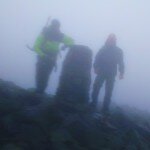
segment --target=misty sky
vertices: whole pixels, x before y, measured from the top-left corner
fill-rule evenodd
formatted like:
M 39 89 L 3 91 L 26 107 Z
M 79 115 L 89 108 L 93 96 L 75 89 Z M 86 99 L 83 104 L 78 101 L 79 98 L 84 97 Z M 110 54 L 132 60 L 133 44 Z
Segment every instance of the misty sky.
M 113 95 L 113 101 L 117 103 L 126 104 L 148 110 L 150 106 L 150 28 L 150 0 L 0 0 L 0 16 L 1 20 L 0 25 L 0 78 L 14 82 L 18 85 L 27 88 L 31 88 L 35 87 L 34 79 L 35 73 L 36 54 L 30 51 L 26 48 L 26 44 L 33 45 L 36 38 L 46 23 L 48 16 L 59 19 L 62 25 L 61 31 L 70 36 L 74 39 L 76 44 L 81 44 L 89 46 L 95 54 L 104 43 L 109 33 L 116 33 L 118 41 L 118 46 L 123 49 L 125 58 L 126 69 L 125 78 L 123 81 L 119 81 L 116 77 L 116 83 Z M 50 85 L 47 90 L 53 95 L 57 86 L 59 74 L 53 73 L 50 81 Z M 59 65 L 63 60 L 59 58 Z M 60 66 L 58 71 L 60 73 Z

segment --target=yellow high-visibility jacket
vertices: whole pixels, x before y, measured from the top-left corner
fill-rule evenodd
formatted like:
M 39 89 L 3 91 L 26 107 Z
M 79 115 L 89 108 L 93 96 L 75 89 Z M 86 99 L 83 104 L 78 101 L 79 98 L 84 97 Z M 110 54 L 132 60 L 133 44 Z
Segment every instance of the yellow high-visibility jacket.
M 39 35 L 35 42 L 34 47 L 35 52 L 39 55 L 42 56 L 50 52 L 56 52 L 56 54 L 59 50 L 59 44 L 62 43 L 66 45 L 66 46 L 70 46 L 74 44 L 74 43 L 73 39 L 65 35 L 63 35 L 62 39 L 59 41 L 51 40 L 47 40 L 42 33 L 41 35 Z

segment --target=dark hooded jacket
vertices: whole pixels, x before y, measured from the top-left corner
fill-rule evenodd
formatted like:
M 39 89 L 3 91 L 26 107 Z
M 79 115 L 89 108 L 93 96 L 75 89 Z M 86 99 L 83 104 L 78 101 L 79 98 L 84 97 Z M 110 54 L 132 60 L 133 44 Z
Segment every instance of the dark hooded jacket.
M 94 65 L 94 69 L 96 69 L 98 74 L 102 73 L 103 74 L 110 76 L 116 76 L 117 72 L 117 67 L 119 71 L 123 76 L 124 72 L 124 67 L 123 56 L 123 52 L 120 48 L 116 47 L 118 46 L 112 45 L 113 46 L 105 44 L 106 45 L 102 47 L 97 54 L 95 60 Z

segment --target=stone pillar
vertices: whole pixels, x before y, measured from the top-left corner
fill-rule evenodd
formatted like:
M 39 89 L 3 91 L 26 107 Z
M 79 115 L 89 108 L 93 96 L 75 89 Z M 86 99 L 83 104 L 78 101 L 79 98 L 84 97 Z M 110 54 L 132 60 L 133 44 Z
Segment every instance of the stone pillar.
M 89 100 L 89 93 L 91 80 L 91 76 L 92 56 L 92 52 L 88 47 L 80 45 L 75 45 L 71 47 L 63 63 L 62 72 L 60 78 L 59 86 L 57 90 L 56 97 L 56 101 L 64 103 L 69 103 L 78 105 L 79 104 L 87 104 Z

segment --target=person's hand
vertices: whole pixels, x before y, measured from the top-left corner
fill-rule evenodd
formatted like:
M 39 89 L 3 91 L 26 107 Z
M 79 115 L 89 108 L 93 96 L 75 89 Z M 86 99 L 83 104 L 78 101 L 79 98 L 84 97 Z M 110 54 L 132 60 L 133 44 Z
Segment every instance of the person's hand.
M 120 80 L 124 79 L 124 75 L 122 74 L 120 74 L 119 77 Z

